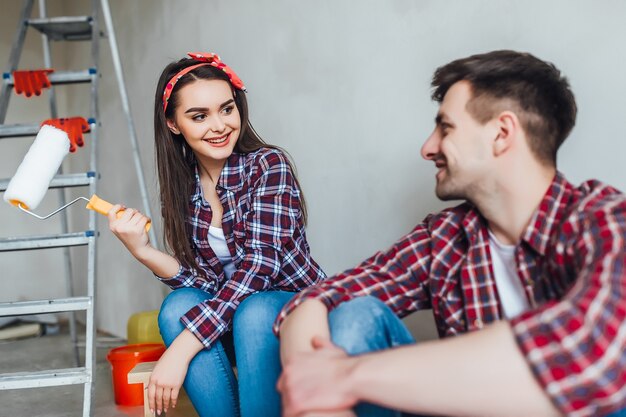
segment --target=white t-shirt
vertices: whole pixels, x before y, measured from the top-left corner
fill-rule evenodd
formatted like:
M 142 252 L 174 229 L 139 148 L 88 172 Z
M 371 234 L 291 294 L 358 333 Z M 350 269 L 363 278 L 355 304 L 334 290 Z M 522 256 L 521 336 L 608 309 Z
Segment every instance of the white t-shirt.
M 523 287 L 517 271 L 515 256 L 515 245 L 505 245 L 499 242 L 493 233 L 489 230 L 489 241 L 494 275 L 498 292 L 505 317 L 509 319 L 521 314 L 529 308 L 529 304 Z
M 222 229 L 213 226 L 209 226 L 209 234 L 208 236 L 209 244 L 222 265 L 227 279 L 230 279 L 236 269 L 233 260 L 229 251 L 225 237 Z

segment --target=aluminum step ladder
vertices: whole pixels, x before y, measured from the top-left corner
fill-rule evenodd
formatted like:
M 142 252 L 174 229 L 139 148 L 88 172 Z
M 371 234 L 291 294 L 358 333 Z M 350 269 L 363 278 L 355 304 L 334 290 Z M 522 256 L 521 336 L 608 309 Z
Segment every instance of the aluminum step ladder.
M 34 137 L 39 129 L 39 123 L 29 124 L 4 124 L 12 91 L 13 81 L 12 73 L 18 69 L 18 64 L 28 28 L 33 28 L 41 32 L 43 43 L 44 64 L 46 68 L 51 68 L 50 41 L 91 41 L 91 68 L 75 71 L 62 71 L 50 73 L 49 78 L 52 85 L 48 92 L 51 117 L 58 118 L 54 86 L 81 83 L 91 83 L 91 97 L 89 121 L 90 127 L 89 172 L 65 174 L 61 168 L 48 187 L 58 190 L 60 207 L 65 204 L 65 189 L 72 187 L 88 187 L 90 195 L 96 194 L 98 174 L 98 132 L 100 128 L 98 109 L 98 78 L 99 42 L 102 35 L 99 28 L 99 14 L 102 10 L 124 112 L 128 123 L 132 152 L 144 209 L 147 216 L 152 218 L 139 152 L 138 144 L 127 95 L 108 0 L 92 0 L 91 16 L 47 17 L 45 0 L 39 0 L 39 18 L 31 18 L 34 0 L 24 0 L 17 30 L 11 50 L 7 70 L 3 75 L 0 92 L 0 150 L 5 137 Z M 0 303 L 0 316 L 13 316 L 33 314 L 70 312 L 70 331 L 74 349 L 75 367 L 33 372 L 21 372 L 0 374 L 0 390 L 57 386 L 73 384 L 84 384 L 83 407 L 82 417 L 92 416 L 95 378 L 95 358 L 96 332 L 95 325 L 97 221 L 97 214 L 89 209 L 87 230 L 79 232 L 68 232 L 67 210 L 61 213 L 61 234 L 0 238 L 0 252 L 34 250 L 53 248 L 64 248 L 64 263 L 67 298 Z M 70 247 L 87 246 L 87 294 L 83 296 L 74 296 Z M 85 311 L 85 342 L 84 365 L 81 367 L 74 312 Z M 0 179 L 0 192 L 5 192 L 10 179 Z M 150 231 L 150 240 L 156 245 L 154 226 Z

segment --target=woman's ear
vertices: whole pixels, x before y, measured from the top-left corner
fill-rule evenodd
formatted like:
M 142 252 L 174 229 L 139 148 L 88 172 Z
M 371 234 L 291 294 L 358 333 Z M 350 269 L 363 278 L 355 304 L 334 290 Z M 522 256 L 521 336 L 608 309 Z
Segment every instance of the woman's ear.
M 166 122 L 168 127 L 171 132 L 177 135 L 180 134 L 180 130 L 177 127 L 174 121 L 168 120 Z
M 498 133 L 493 143 L 493 148 L 494 156 L 500 156 L 510 149 L 514 144 L 514 140 L 518 133 L 520 125 L 516 114 L 510 111 L 504 111 L 498 116 L 497 121 Z

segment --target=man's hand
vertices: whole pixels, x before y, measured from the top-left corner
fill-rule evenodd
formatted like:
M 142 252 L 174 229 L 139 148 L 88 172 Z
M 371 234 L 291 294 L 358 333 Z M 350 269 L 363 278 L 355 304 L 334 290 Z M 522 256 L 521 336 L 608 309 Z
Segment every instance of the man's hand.
M 312 412 L 335 412 L 339 415 L 345 415 L 359 400 L 351 393 L 350 378 L 355 365 L 355 360 L 347 355 L 343 350 L 333 344 L 330 340 L 316 336 L 312 341 L 314 351 L 297 353 L 286 361 L 283 372 L 276 387 L 282 396 L 284 417 L 296 417 Z

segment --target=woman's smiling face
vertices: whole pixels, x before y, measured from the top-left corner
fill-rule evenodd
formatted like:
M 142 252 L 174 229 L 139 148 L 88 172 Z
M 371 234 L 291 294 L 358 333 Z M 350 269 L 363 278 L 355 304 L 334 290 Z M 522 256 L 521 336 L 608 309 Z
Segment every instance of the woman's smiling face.
M 174 120 L 168 120 L 168 126 L 174 134 L 182 134 L 185 140 L 193 151 L 199 162 L 211 165 L 224 162 L 232 153 L 241 131 L 241 117 L 234 100 L 232 89 L 226 81 L 217 79 L 197 80 L 184 86 L 177 92 L 178 98 L 178 106 L 175 110 Z

